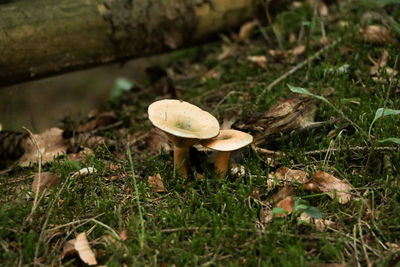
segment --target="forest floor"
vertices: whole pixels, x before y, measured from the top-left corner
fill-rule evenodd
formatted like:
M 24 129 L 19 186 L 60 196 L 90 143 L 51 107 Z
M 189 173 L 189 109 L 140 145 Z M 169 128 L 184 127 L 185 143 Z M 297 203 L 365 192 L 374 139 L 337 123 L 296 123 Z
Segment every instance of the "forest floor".
M 400 115 L 399 53 L 400 19 L 400 5 L 374 1 L 339 1 L 333 5 L 296 3 L 286 11 L 271 15 L 268 27 L 255 22 L 246 23 L 237 33 L 221 34 L 221 40 L 170 53 L 169 66 L 148 68 L 148 82 L 133 84 L 119 78 L 112 90 L 113 96 L 98 112 L 83 119 L 70 117 L 63 120 L 63 131 L 56 129 L 40 134 L 0 133 L 2 152 L 8 151 L 9 158 L 0 162 L 0 203 L 0 261 L 2 266 L 43 265 L 81 266 L 85 263 L 112 266 L 248 265 L 253 266 L 393 266 L 400 261 Z M 197 147 L 190 154 L 192 168 L 188 180 L 174 173 L 172 149 L 165 136 L 155 129 L 147 117 L 147 108 L 152 102 L 168 98 L 181 99 L 198 106 L 214 115 L 225 129 L 230 127 L 252 133 L 254 144 L 232 155 L 232 171 L 224 178 L 218 178 L 213 169 L 214 152 Z M 45 162 L 58 151 L 63 154 L 51 161 Z M 8 160 L 22 155 L 16 164 Z

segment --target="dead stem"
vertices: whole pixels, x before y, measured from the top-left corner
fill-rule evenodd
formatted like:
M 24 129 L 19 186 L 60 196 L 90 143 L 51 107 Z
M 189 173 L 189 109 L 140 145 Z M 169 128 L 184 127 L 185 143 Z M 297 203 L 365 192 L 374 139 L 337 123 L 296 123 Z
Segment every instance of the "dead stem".
M 338 38 L 338 39 L 334 41 L 330 44 L 325 46 L 319 50 L 314 54 L 303 61 L 288 71 L 283 74 L 272 82 L 266 87 L 265 88 L 258 97 L 256 101 L 256 104 L 258 104 L 265 94 L 265 93 L 269 91 L 280 82 L 296 72 L 297 71 L 316 59 L 323 53 L 329 49 L 335 46 L 342 41 L 342 38 Z
M 21 127 L 28 132 L 29 136 L 30 140 L 31 139 L 37 150 L 38 160 L 38 180 L 36 188 L 34 200 L 32 208 L 30 213 L 26 219 L 26 221 L 31 221 L 33 215 L 38 205 L 38 200 L 39 190 L 41 182 L 41 175 L 42 157 L 42 153 L 39 146 L 38 142 L 31 131 L 24 126 Z

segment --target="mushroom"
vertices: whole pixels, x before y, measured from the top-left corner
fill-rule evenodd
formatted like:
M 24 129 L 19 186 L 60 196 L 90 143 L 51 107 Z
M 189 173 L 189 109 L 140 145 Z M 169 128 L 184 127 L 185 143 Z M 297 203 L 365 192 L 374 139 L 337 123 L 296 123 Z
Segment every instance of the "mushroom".
M 202 139 L 209 139 L 218 135 L 220 128 L 217 119 L 209 113 L 192 104 L 179 100 L 167 99 L 154 102 L 148 108 L 148 116 L 153 125 L 166 133 L 169 139 L 174 145 L 174 175 L 177 168 L 184 178 L 188 178 L 188 170 L 189 148 L 193 145 L 197 143 Z
M 231 152 L 239 149 L 249 144 L 253 141 L 252 135 L 246 133 L 241 131 L 230 129 L 225 130 L 221 130 L 219 135 L 214 138 L 202 141 L 201 142 L 202 145 L 208 148 L 218 151 L 215 166 L 216 171 L 219 173 L 220 177 L 225 177 L 227 172 Z

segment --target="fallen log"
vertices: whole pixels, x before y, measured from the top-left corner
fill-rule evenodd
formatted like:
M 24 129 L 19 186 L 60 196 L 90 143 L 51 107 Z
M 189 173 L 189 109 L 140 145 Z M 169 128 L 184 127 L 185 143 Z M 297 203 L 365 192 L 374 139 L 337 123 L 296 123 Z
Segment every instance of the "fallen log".
M 103 64 L 125 60 L 168 51 L 190 45 L 205 39 L 214 33 L 236 27 L 252 17 L 255 10 L 255 0 L 98 0 L 31 0 L 29 1 L 0 1 L 0 87 L 12 84 Z

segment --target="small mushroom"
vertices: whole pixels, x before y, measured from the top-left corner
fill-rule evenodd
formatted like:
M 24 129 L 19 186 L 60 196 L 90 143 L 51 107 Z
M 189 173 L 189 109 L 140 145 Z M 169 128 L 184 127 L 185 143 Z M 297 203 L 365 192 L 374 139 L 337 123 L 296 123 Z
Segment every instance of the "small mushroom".
M 193 145 L 197 143 L 202 139 L 209 139 L 218 135 L 220 128 L 217 119 L 209 113 L 192 104 L 179 100 L 167 99 L 154 102 L 148 108 L 148 116 L 153 125 L 166 133 L 169 139 L 174 145 L 174 170 L 177 168 L 184 177 L 188 178 L 188 170 L 189 148 Z
M 202 145 L 208 148 L 218 151 L 215 166 L 216 171 L 220 174 L 220 177 L 225 177 L 227 172 L 231 152 L 239 149 L 249 144 L 253 141 L 252 135 L 246 133 L 241 131 L 230 129 L 225 130 L 221 130 L 219 135 L 214 138 L 202 141 L 201 142 Z

